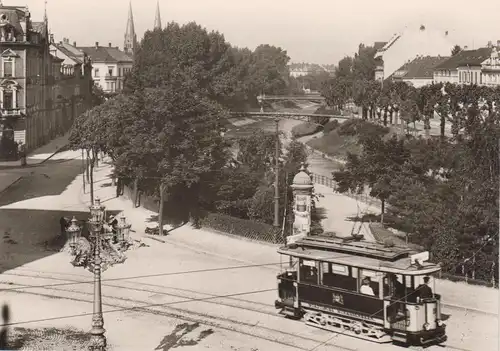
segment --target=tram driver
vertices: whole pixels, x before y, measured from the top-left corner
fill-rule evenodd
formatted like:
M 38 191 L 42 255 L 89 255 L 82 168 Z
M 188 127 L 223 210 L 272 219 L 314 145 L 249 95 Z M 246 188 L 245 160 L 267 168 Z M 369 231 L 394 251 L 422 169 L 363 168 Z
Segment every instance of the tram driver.
M 371 286 L 370 285 L 370 278 L 368 277 L 364 277 L 362 281 L 362 284 L 360 288 L 360 292 L 363 294 L 368 295 L 375 296 L 374 292 Z
M 424 283 L 419 285 L 416 290 L 416 291 L 418 294 L 417 296 L 421 299 L 431 298 L 433 297 L 433 293 L 431 288 L 429 286 L 429 282 L 430 278 L 429 276 L 425 276 L 423 279 Z

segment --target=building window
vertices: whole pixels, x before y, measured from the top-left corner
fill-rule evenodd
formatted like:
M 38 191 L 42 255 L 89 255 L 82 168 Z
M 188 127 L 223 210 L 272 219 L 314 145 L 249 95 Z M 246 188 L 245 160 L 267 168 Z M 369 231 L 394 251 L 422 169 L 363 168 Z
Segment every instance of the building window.
M 3 76 L 6 77 L 13 77 L 14 75 L 14 59 L 12 58 L 3 58 Z
M 113 67 L 108 67 L 108 74 L 109 76 L 113 76 Z
M 13 95 L 13 91 L 9 90 L 4 90 L 3 95 L 3 108 L 6 109 L 13 109 L 14 107 Z
M 99 68 L 95 68 L 94 71 L 94 75 L 95 77 L 99 77 Z

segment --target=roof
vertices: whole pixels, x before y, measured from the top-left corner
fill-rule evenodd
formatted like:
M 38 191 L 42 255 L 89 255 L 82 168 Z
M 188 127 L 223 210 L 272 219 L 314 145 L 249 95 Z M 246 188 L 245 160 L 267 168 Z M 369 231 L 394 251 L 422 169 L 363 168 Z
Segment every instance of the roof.
M 492 48 L 485 47 L 474 50 L 464 50 L 453 56 L 444 62 L 436 66 L 434 70 L 453 70 L 463 66 L 480 66 L 482 62 L 489 58 L 491 54 Z
M 376 51 L 377 49 L 377 51 L 383 48 L 387 43 L 388 42 L 382 42 L 378 41 L 380 42 L 375 42 L 373 46 Z
M 43 34 L 45 29 L 45 23 L 43 22 L 32 22 L 32 30 L 37 33 Z
M 0 12 L 1 14 L 6 16 L 5 22 L 3 22 L 5 25 L 6 21 L 8 23 L 15 28 L 16 32 L 20 33 L 24 33 L 24 32 L 20 23 L 20 18 L 24 17 L 24 11 L 21 9 L 17 7 L 9 6 L 1 6 L 0 8 Z
M 79 49 L 86 53 L 91 59 L 94 62 L 114 63 L 121 62 L 128 62 L 132 63 L 133 59 L 128 55 L 124 52 L 115 47 L 105 47 L 101 46 L 97 47 L 79 47 Z
M 363 241 L 357 242 L 353 244 L 341 243 L 342 239 L 338 238 L 336 240 L 320 236 L 302 238 L 294 244 L 284 246 L 278 249 L 278 253 L 311 260 L 336 263 L 354 267 L 399 274 L 414 275 L 424 275 L 437 272 L 441 269 L 440 266 L 429 262 L 421 262 L 420 265 L 412 265 L 410 255 L 417 252 L 408 248 L 396 247 L 387 248 L 380 244 Z M 337 248 L 345 245 L 345 249 L 339 249 Z M 329 241 L 325 243 L 319 243 L 322 241 Z
M 54 44 L 55 47 L 59 50 L 65 55 L 69 57 L 74 60 L 77 64 L 82 64 L 83 62 L 83 55 L 85 55 L 81 52 L 80 51 L 80 55 L 75 55 L 73 51 L 69 50 L 67 47 L 62 44 Z
M 52 55 L 50 55 L 53 62 L 62 62 L 65 60 L 58 57 L 51 54 Z
M 413 79 L 420 78 L 433 78 L 434 68 L 438 65 L 444 62 L 449 59 L 449 57 L 431 56 L 427 56 L 423 57 L 418 57 L 402 66 L 393 74 L 393 78 Z M 398 74 L 399 71 L 403 74 Z

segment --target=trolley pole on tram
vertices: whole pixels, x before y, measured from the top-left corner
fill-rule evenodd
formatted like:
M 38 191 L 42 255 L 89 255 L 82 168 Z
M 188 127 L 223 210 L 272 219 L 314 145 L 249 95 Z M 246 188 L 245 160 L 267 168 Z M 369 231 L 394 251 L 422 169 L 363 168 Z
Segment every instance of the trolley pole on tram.
M 279 119 L 277 118 L 275 120 L 276 126 L 276 130 L 275 153 L 275 180 L 274 185 L 275 189 L 274 204 L 274 220 L 273 227 L 279 227 L 279 170 L 279 156 L 280 152 L 279 131 Z

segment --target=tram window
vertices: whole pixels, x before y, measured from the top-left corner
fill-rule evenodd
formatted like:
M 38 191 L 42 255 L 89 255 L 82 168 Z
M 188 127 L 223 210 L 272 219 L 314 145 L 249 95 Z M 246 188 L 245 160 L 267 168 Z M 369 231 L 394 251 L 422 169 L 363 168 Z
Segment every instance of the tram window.
M 363 287 L 363 285 L 367 285 L 373 292 L 373 296 L 379 297 L 379 291 L 381 276 L 374 271 L 369 270 L 361 269 L 359 275 L 360 279 L 358 279 L 359 283 L 359 291 L 364 294 L 366 294 L 370 291 L 367 287 Z
M 300 263 L 300 281 L 302 282 L 314 284 L 318 284 L 318 270 L 316 266 L 316 262 L 314 261 L 302 260 Z
M 326 286 L 335 287 L 348 290 L 356 291 L 356 279 L 349 276 L 349 270 L 347 266 L 329 263 L 323 263 L 322 268 L 322 284 Z

